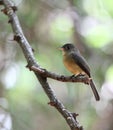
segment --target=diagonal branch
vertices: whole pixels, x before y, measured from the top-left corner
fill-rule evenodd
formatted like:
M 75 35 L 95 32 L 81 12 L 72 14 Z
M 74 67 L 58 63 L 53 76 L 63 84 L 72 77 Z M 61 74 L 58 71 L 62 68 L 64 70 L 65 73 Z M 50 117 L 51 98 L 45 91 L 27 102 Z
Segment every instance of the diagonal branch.
M 36 76 L 43 88 L 45 92 L 50 100 L 50 102 L 49 104 L 55 107 L 61 114 L 64 117 L 68 124 L 71 129 L 72 130 L 83 130 L 83 129 L 79 124 L 76 119 L 77 114 L 69 112 L 60 101 L 61 100 L 58 100 L 52 89 L 50 87 L 47 81 L 47 77 L 48 77 L 62 81 L 78 82 L 84 82 L 85 84 L 85 78 L 81 78 L 77 76 L 78 77 L 71 77 L 60 76 L 47 71 L 46 69 L 44 72 L 44 69 L 39 69 L 41 68 L 37 62 L 36 61 L 34 57 L 32 49 L 29 43 L 25 37 L 20 25 L 18 18 L 15 11 L 17 10 L 16 5 L 15 7 L 14 3 L 9 0 L 0 0 L 1 1 L 2 1 L 5 8 L 2 10 L 9 18 L 9 22 L 11 25 L 13 30 L 14 36 L 14 40 L 16 40 L 20 46 L 27 61 L 28 65 L 29 68 L 33 70 Z M 42 73 L 40 72 L 43 71 Z M 54 77 L 56 76 L 57 78 Z M 59 76 L 60 78 L 58 78 Z M 64 77 L 62 78 L 60 77 Z

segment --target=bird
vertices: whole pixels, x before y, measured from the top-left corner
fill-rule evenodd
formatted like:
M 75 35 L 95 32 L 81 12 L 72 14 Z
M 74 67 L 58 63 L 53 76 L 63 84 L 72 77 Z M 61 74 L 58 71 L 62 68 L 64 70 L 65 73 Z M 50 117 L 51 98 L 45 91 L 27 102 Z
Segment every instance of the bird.
M 97 102 L 98 101 L 100 100 L 100 97 L 97 90 L 93 80 L 91 76 L 90 68 L 87 62 L 83 56 L 81 54 L 79 50 L 75 45 L 70 43 L 68 43 L 64 44 L 61 48 L 60 46 L 60 50 L 62 50 L 63 57 L 63 61 L 64 65 L 67 69 L 68 70 L 73 74 L 77 76 L 78 75 L 86 75 L 89 79 L 89 84 L 93 92 L 94 96 Z

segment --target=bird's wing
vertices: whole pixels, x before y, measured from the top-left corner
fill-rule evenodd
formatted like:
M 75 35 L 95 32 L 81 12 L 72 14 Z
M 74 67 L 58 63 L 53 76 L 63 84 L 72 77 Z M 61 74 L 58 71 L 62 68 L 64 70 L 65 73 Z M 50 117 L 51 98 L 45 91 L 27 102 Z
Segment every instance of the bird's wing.
M 82 57 L 80 53 L 78 54 L 72 53 L 71 56 L 74 60 L 77 65 L 90 77 L 90 69 L 88 65 L 86 60 Z

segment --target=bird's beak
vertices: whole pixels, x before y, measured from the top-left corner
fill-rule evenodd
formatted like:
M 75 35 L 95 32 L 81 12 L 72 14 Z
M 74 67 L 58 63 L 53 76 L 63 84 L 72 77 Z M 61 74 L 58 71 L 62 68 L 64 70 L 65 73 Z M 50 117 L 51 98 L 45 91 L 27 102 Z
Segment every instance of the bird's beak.
M 59 49 L 59 50 L 63 51 L 64 49 L 61 47 L 57 49 Z

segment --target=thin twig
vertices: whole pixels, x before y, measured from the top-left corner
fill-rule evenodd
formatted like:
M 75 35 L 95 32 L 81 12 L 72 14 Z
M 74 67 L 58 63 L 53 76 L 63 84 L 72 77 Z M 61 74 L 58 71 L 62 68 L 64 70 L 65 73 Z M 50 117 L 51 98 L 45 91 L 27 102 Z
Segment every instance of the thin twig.
M 9 0 L 2 0 L 3 2 L 4 7 L 6 7 L 2 10 L 9 18 L 9 23 L 11 24 L 14 34 L 14 40 L 16 40 L 20 46 L 27 61 L 29 69 L 30 67 L 31 69 L 33 65 L 34 66 L 37 68 L 40 68 L 39 64 L 36 61 L 34 57 L 32 49 L 29 43 L 25 37 L 20 25 L 18 18 L 15 11 L 16 11 L 14 3 L 13 3 Z M 71 129 L 72 130 L 83 130 L 83 129 L 79 124 L 76 119 L 77 114 L 69 112 L 64 106 L 61 102 L 61 101 L 58 100 L 56 96 L 53 92 L 53 91 L 50 87 L 47 81 L 47 75 L 46 76 L 46 77 L 40 73 L 38 72 L 40 71 L 34 71 L 34 72 L 36 76 L 43 88 L 45 92 L 50 100 L 50 103 L 49 104 L 55 107 L 61 114 L 65 119 L 66 120 L 68 124 Z M 44 74 L 47 74 L 47 72 L 46 70 L 46 73 Z M 51 74 L 49 73 L 48 73 L 49 75 Z
M 47 70 L 39 67 L 33 66 L 32 67 L 31 65 L 30 70 L 32 70 L 39 73 L 40 74 L 45 77 L 51 78 L 59 81 L 66 82 L 81 82 L 87 84 L 89 84 L 89 78 L 85 75 L 79 75 L 75 76 L 77 75 L 67 76 L 61 75 L 53 73 L 54 72 L 50 72 Z

